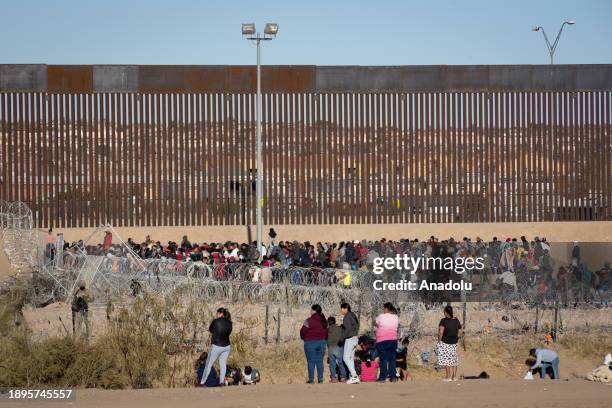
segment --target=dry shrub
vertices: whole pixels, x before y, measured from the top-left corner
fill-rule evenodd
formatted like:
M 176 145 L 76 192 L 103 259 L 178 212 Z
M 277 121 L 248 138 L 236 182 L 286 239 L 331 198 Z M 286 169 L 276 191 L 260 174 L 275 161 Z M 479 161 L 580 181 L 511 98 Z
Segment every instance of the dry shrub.
M 26 297 L 26 291 L 23 283 L 19 282 L 8 287 L 3 287 L 0 291 L 0 336 L 6 336 L 14 327 L 23 323 L 23 317 L 22 310 L 24 306 Z
M 255 317 L 248 317 L 244 315 L 238 307 L 233 311 L 233 325 L 234 329 L 230 339 L 231 341 L 231 351 L 230 356 L 232 365 L 241 366 L 248 365 L 253 359 L 257 353 L 259 340 L 255 334 L 255 330 L 260 323 L 259 319 Z
M 160 383 L 168 387 L 184 386 L 194 384 L 195 376 L 193 367 L 198 346 L 208 334 L 207 325 L 211 315 L 207 307 L 197 300 L 183 301 L 178 292 L 163 299 L 145 293 L 143 297 L 138 299 L 130 308 L 125 307 L 120 309 L 110 322 L 107 336 L 111 349 L 116 351 L 123 371 L 129 380 L 130 385 L 135 388 L 148 388 Z
M 120 363 L 116 351 L 111 346 L 107 338 L 103 338 L 90 345 L 86 343 L 80 342 L 76 357 L 73 363 L 68 369 L 66 373 L 66 380 L 69 384 L 81 386 L 89 388 L 120 389 L 125 388 L 128 384 L 128 378 L 121 369 Z
M 2 322 L 0 341 L 0 386 L 27 387 L 47 385 L 54 386 L 76 386 L 110 388 L 144 388 L 162 385 L 173 387 L 193 384 L 195 376 L 193 368 L 197 346 L 202 342 L 202 337 L 208 335 L 206 324 L 211 315 L 207 307 L 196 301 L 181 303 L 178 295 L 162 299 L 147 295 L 138 299 L 130 308 L 122 307 L 109 323 L 109 332 L 89 343 L 74 339 L 70 336 L 49 338 L 41 341 L 33 341 L 31 331 L 24 325 L 16 324 L 22 304 L 12 292 L 0 293 L 0 315 Z
M 609 332 L 605 331 L 604 332 L 584 333 L 577 333 L 570 336 L 569 335 L 565 335 L 560 338 L 559 344 L 565 348 L 571 353 L 581 358 L 586 358 L 591 360 L 595 363 L 601 363 L 603 356 L 612 350 L 612 338 Z
M 117 352 L 120 364 L 128 378 L 130 385 L 134 388 L 151 388 L 155 380 L 161 380 L 168 366 L 163 347 L 163 340 L 158 336 L 156 323 L 145 310 L 144 302 L 136 301 L 132 314 L 127 308 L 120 309 L 118 315 L 110 324 L 107 339 L 111 348 Z
M 31 339 L 31 334 L 26 327 L 16 327 L 8 333 L 0 338 L 0 387 L 16 387 L 29 386 L 35 384 L 37 372 L 41 368 L 35 366 L 33 357 L 33 347 Z
M 33 341 L 31 334 L 27 327 L 16 327 L 9 335 L 0 337 L 0 386 L 5 387 L 66 386 L 76 386 L 110 388 L 124 388 L 127 384 L 127 380 L 122 374 L 116 363 L 115 351 L 108 348 L 106 342 L 102 339 L 90 345 L 81 341 L 76 342 L 70 337 L 54 337 L 37 342 Z

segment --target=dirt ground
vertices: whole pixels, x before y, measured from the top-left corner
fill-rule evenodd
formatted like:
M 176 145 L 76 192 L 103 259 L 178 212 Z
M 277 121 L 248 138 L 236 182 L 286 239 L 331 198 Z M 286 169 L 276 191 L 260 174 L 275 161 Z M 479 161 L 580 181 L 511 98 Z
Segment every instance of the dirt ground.
M 246 407 L 250 408 L 333 407 L 369 408 L 376 407 L 425 407 L 429 408 L 448 407 L 458 408 L 469 407 L 556 407 L 587 408 L 608 407 L 612 398 L 612 386 L 580 380 L 557 381 L 545 380 L 526 381 L 522 380 L 466 380 L 449 383 L 433 380 L 420 380 L 395 384 L 378 384 L 372 383 L 356 385 L 336 384 L 308 385 L 304 384 L 243 386 L 206 389 L 161 389 L 109 391 L 90 389 L 77 391 L 76 401 L 68 403 L 46 403 L 2 404 L 6 407 L 13 406 L 41 407 L 56 406 L 94 408 L 98 407 L 129 408 L 191 407 L 226 408 Z

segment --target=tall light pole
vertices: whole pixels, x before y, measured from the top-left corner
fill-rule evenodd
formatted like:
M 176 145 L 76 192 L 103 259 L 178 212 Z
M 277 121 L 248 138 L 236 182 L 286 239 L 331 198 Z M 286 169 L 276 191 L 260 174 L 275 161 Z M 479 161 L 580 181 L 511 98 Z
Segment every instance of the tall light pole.
M 257 170 L 256 177 L 256 198 L 257 202 L 256 219 L 256 225 L 257 249 L 259 253 L 259 262 L 263 257 L 262 243 L 263 229 L 263 176 L 262 153 L 261 122 L 262 115 L 261 106 L 261 66 L 260 55 L 261 41 L 269 41 L 276 37 L 278 30 L 278 24 L 274 23 L 266 23 L 263 36 L 257 31 L 254 23 L 242 24 L 242 33 L 243 37 L 256 43 L 257 53 L 257 75 L 256 120 L 256 166 Z
M 532 30 L 538 32 L 536 31 L 541 31 L 544 37 L 547 46 L 549 51 L 550 58 L 550 62 L 551 66 L 554 62 L 553 60 L 554 58 L 554 54 L 560 38 L 562 32 L 565 25 L 574 25 L 576 21 L 570 20 L 566 20 L 562 25 L 552 46 L 549 40 L 543 27 L 539 26 L 534 27 Z

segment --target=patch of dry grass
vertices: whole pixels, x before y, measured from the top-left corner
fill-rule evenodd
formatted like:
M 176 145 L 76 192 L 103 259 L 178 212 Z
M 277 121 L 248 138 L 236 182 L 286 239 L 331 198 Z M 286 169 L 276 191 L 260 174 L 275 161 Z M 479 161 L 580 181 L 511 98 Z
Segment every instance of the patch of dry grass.
M 574 355 L 580 358 L 591 359 L 599 363 L 605 354 L 612 352 L 612 337 L 609 332 L 605 331 L 606 332 L 592 333 L 578 333 L 571 335 L 561 336 L 559 344 L 569 352 Z

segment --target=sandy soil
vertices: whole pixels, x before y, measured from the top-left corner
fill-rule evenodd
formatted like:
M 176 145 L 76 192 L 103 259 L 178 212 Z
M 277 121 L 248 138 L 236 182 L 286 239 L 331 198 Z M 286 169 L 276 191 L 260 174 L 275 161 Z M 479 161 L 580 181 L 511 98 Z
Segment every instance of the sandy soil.
M 370 408 L 375 407 L 451 407 L 455 408 L 470 407 L 558 407 L 587 408 L 608 407 L 612 397 L 612 386 L 580 380 L 561 381 L 539 380 L 532 381 L 516 380 L 467 380 L 449 383 L 433 380 L 394 384 L 378 384 L 372 383 L 356 385 L 336 384 L 310 385 L 261 385 L 254 387 L 243 386 L 208 389 L 166 389 L 110 391 L 96 390 L 78 390 L 76 403 L 52 403 L 3 404 L 3 406 L 23 406 L 34 407 L 57 406 L 94 408 L 99 407 L 128 408 L 189 407 L 226 408 L 247 407 L 251 408 L 332 407 Z

